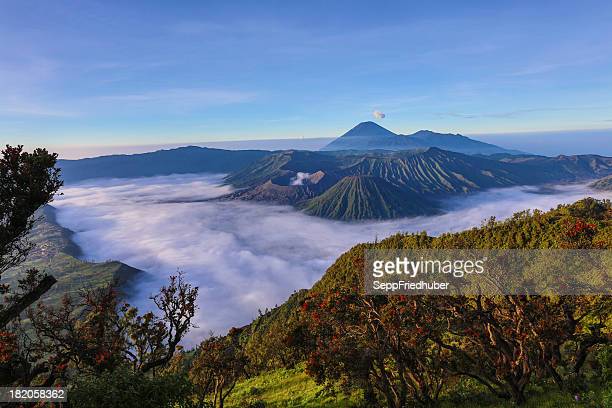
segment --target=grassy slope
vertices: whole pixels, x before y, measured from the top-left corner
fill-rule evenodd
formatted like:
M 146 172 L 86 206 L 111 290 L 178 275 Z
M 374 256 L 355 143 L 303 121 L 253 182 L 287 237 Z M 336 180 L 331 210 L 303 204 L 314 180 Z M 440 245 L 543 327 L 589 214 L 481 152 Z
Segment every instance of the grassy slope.
M 404 216 L 410 216 L 431 214 L 437 212 L 436 207 L 431 203 L 414 193 L 403 190 L 378 177 L 366 176 L 349 176 L 344 178 L 320 196 L 314 198 L 305 203 L 304 211 L 309 214 L 325 218 L 345 220 L 382 219 L 396 218 Z
M 338 392 L 333 396 L 304 373 L 302 365 L 294 369 L 281 369 L 270 371 L 258 376 L 239 383 L 227 401 L 227 408 L 234 408 L 243 407 L 256 401 L 264 401 L 266 408 L 294 407 L 307 408 L 323 407 L 342 408 L 360 407 L 362 402 L 361 396 L 358 392 L 348 395 Z M 594 388 L 589 394 L 579 396 L 580 402 L 575 401 L 573 397 L 565 392 L 561 392 L 552 385 L 545 388 L 537 386 L 531 388 L 528 392 L 528 399 L 523 408 L 554 408 L 574 406 L 579 407 L 601 407 L 602 394 L 611 391 L 600 388 Z M 467 383 L 450 395 L 446 395 L 441 398 L 440 408 L 468 407 L 491 408 L 508 408 L 517 407 L 511 402 L 498 399 L 485 392 L 482 387 L 472 383 Z
M 28 258 L 23 264 L 6 272 L 2 277 L 2 282 L 13 283 L 22 276 L 22 272 L 30 268 L 36 268 L 55 277 L 59 281 L 41 298 L 52 303 L 58 303 L 63 295 L 67 293 L 75 293 L 84 288 L 99 287 L 116 279 L 123 284 L 128 284 L 138 274 L 143 272 L 119 262 L 113 261 L 98 263 L 86 262 L 77 258 L 81 252 L 71 239 L 72 232 L 58 225 L 54 216 L 54 208 L 47 207 L 38 213 L 41 218 L 36 223 L 30 235 L 31 242 L 35 245 Z
M 443 234 L 437 237 L 433 237 L 422 234 L 396 234 L 376 243 L 359 244 L 343 254 L 331 265 L 322 277 L 313 287 L 314 292 L 325 292 L 340 287 L 354 288 L 360 287 L 364 250 L 373 248 L 386 249 L 392 248 L 403 249 L 416 249 L 421 248 L 444 249 L 463 248 L 486 249 L 490 248 L 503 249 L 535 249 L 560 248 L 564 221 L 568 217 L 580 217 L 600 225 L 599 236 L 606 248 L 612 248 L 610 237 L 612 222 L 608 214 L 610 203 L 603 204 L 592 199 L 585 199 L 570 205 L 562 205 L 547 212 L 519 212 L 509 219 L 454 233 Z
M 341 392 L 331 393 L 315 383 L 313 379 L 304 374 L 304 366 L 299 366 L 294 369 L 280 369 L 268 372 L 261 375 L 239 383 L 228 399 L 227 408 L 242 407 L 255 401 L 265 401 L 266 408 L 295 407 L 311 408 L 320 407 L 343 408 L 357 407 L 362 399 L 358 392 L 348 396 Z

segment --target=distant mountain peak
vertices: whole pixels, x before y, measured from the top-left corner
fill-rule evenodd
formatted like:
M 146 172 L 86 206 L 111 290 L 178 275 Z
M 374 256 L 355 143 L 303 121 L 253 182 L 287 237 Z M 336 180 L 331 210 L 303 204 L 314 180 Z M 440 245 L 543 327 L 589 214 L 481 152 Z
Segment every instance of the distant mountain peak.
M 366 121 L 358 124 L 351 129 L 340 137 L 361 137 L 384 136 L 396 136 L 396 134 L 383 127 L 376 123 L 371 121 Z
M 441 133 L 426 129 L 422 129 L 415 132 L 407 136 L 415 137 L 420 138 L 443 137 L 453 137 L 468 138 L 458 133 Z
M 510 150 L 491 144 L 472 139 L 459 134 L 445 133 L 439 133 L 429 130 L 420 130 L 412 134 L 407 135 L 394 133 L 371 121 L 360 123 L 344 134 L 321 149 L 325 151 L 344 150 L 388 150 L 393 151 L 410 150 L 431 147 L 435 147 L 445 150 L 468 154 L 480 154 L 484 155 L 497 154 L 517 154 L 521 152 Z
M 419 130 L 410 135 L 411 136 L 424 136 L 435 135 L 439 135 L 442 134 L 431 130 L 426 129 L 422 129 L 420 130 Z M 448 135 L 455 136 L 454 134 L 445 134 L 443 135 Z
M 426 135 L 435 133 L 437 133 L 427 129 L 421 129 L 412 134 L 413 135 Z

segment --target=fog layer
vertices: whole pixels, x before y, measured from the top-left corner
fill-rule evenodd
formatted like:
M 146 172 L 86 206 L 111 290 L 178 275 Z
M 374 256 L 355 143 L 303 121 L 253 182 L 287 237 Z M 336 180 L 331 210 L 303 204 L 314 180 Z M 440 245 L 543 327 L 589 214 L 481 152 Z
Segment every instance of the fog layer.
M 206 199 L 230 192 L 230 187 L 219 185 L 222 177 L 207 175 L 181 175 L 124 180 L 98 180 L 65 187 L 62 195 L 54 204 L 58 209 L 58 222 L 75 232 L 75 241 L 82 249 L 86 259 L 95 261 L 118 260 L 149 273 L 138 284 L 138 290 L 131 302 L 141 307 L 151 308 L 147 298 L 160 287 L 169 275 L 180 269 L 186 273 L 188 280 L 200 287 L 198 326 L 190 335 L 191 343 L 212 331 L 219 334 L 231 327 L 249 323 L 260 310 L 282 303 L 296 289 L 309 288 L 338 256 L 356 243 L 380 239 L 397 232 L 427 231 L 431 235 L 460 230 L 477 225 L 490 216 L 505 218 L 517 211 L 529 208 L 547 209 L 588 196 L 611 198 L 611 193 L 594 193 L 581 186 L 557 186 L 553 194 L 532 188 L 514 188 L 494 190 L 465 197 L 458 197 L 446 203 L 448 212 L 438 216 L 352 224 L 326 220 L 304 215 L 290 207 L 240 202 L 211 202 Z

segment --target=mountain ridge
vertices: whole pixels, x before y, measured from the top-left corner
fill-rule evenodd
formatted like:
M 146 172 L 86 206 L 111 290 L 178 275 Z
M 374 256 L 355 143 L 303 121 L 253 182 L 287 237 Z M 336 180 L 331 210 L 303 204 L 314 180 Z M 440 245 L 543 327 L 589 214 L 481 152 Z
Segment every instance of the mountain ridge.
M 59 305 L 64 294 L 75 294 L 84 288 L 101 287 L 114 282 L 118 284 L 123 295 L 129 296 L 134 292 L 138 280 L 146 276 L 145 272 L 118 261 L 90 262 L 82 259 L 83 254 L 81 250 L 73 240 L 73 231 L 65 228 L 58 224 L 56 218 L 56 209 L 48 204 L 37 211 L 35 224 L 28 236 L 29 241 L 34 245 L 25 262 L 19 266 L 9 269 L 3 276 L 5 283 L 16 284 L 18 279 L 22 277 L 23 272 L 31 268 L 37 269 L 55 277 L 57 282 L 41 299 L 55 305 Z
M 430 215 L 438 212 L 437 207 L 417 194 L 400 188 L 379 177 L 368 175 L 354 175 L 345 177 L 322 194 L 306 202 L 302 207 L 305 213 L 320 217 L 341 220 L 384 219 L 399 218 L 405 216 Z
M 522 156 L 512 159 L 502 154 L 499 160 L 447 151 L 433 147 L 406 151 L 390 152 L 371 151 L 346 153 L 290 151 L 276 152 L 225 178 L 224 182 L 240 189 L 219 199 L 224 200 L 251 200 L 293 205 L 311 215 L 347 221 L 352 220 L 380 219 L 437 213 L 439 200 L 456 195 L 469 194 L 491 188 L 500 188 L 524 185 L 539 185 L 550 183 L 573 182 L 612 174 L 612 158 L 594 155 L 548 157 L 540 156 Z M 423 204 L 414 206 L 410 203 Z
M 407 150 L 419 148 L 436 147 L 446 150 L 467 154 L 521 154 L 522 152 L 503 148 L 499 146 L 479 141 L 459 134 L 439 133 L 429 130 L 420 130 L 412 134 L 397 134 L 371 121 L 360 123 L 321 149 L 323 151 L 346 150 Z
M 121 178 L 144 177 L 175 174 L 202 173 L 227 173 L 236 171 L 248 164 L 269 154 L 269 151 L 259 150 L 241 150 L 237 151 L 193 146 L 187 146 L 179 148 L 127 155 L 112 155 L 74 160 L 58 159 L 58 166 L 62 171 L 62 178 L 67 184 L 95 178 Z
M 596 190 L 605 191 L 612 191 L 612 175 L 605 177 L 597 180 L 588 185 L 590 187 Z

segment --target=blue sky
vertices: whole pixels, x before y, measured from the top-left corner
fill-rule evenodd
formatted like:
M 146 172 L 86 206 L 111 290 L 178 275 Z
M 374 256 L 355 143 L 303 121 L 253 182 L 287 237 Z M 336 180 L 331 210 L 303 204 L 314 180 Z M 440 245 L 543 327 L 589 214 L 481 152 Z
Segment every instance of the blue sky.
M 4 1 L 0 1 L 0 143 L 64 146 L 133 145 L 228 140 L 337 136 L 358 122 L 372 119 L 372 111 L 379 110 L 387 115 L 380 123 L 393 131 L 408 133 L 422 128 L 471 134 L 529 131 L 612 128 L 612 3 L 604 1 L 471 2 L 244 1 L 211 2 L 129 1 Z

